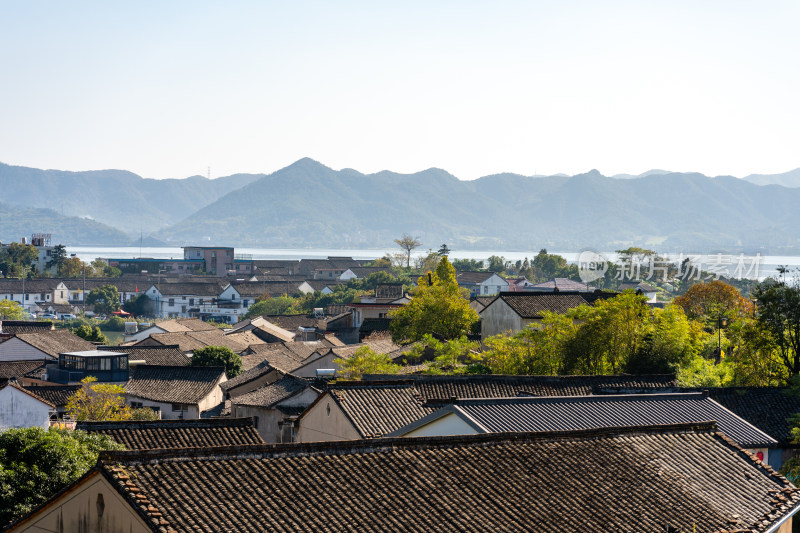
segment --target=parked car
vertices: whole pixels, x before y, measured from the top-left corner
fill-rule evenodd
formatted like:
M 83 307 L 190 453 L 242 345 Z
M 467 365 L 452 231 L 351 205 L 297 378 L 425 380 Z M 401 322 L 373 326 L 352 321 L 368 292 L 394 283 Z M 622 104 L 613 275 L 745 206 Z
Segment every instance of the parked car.
M 62 314 L 61 317 L 62 320 L 73 320 L 77 318 L 76 315 L 69 313 L 67 314 Z
M 41 315 L 40 314 L 39 318 L 44 319 L 49 319 L 56 320 L 57 318 L 56 314 L 46 313 Z

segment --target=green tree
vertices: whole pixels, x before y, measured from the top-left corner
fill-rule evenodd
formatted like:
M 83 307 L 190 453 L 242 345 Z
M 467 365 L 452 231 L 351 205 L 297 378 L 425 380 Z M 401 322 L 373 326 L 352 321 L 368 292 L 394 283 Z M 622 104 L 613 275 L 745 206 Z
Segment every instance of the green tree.
M 451 251 L 447 245 L 446 242 L 444 245 L 443 243 L 437 253 L 444 256 L 449 256 L 449 255 Z
M 364 374 L 394 374 L 398 373 L 401 367 L 393 363 L 387 354 L 381 354 L 374 351 L 367 346 L 363 346 L 348 358 L 338 358 L 334 359 L 334 363 L 339 369 L 339 373 L 342 378 L 348 380 L 360 380 Z
M 471 341 L 465 336 L 447 341 L 441 341 L 430 335 L 425 335 L 420 343 L 409 352 L 408 356 L 417 359 L 422 359 L 425 352 L 432 351 L 433 359 L 429 362 L 427 373 L 434 374 L 457 374 L 466 373 L 470 364 L 478 360 L 476 352 L 479 346 L 478 341 Z
M 473 259 L 454 259 L 450 262 L 457 271 L 478 271 L 485 270 L 484 263 L 485 262 Z
M 577 327 L 574 321 L 566 315 L 546 312 L 540 324 L 532 324 L 514 334 L 502 334 L 490 337 L 485 340 L 486 349 L 481 353 L 481 362 L 489 368 L 493 374 L 515 374 L 556 375 L 562 372 L 564 361 L 564 349 L 568 342 L 575 336 Z
M 741 386 L 782 386 L 789 382 L 790 376 L 788 369 L 782 362 L 779 350 L 771 333 L 756 320 L 751 318 L 747 318 L 733 322 L 727 329 L 726 334 L 728 344 L 723 363 L 731 368 L 732 374 L 732 385 Z
M 95 313 L 108 315 L 115 311 L 119 310 L 121 306 L 120 301 L 120 296 L 117 287 L 109 284 L 91 290 L 86 299 L 86 304 L 94 306 Z
M 228 379 L 232 378 L 238 375 L 242 372 L 242 362 L 241 357 L 229 348 L 222 346 L 207 346 L 207 347 L 193 351 L 193 356 L 191 360 L 191 366 L 198 366 L 224 367 Z
M 7 320 L 23 320 L 27 314 L 19 303 L 5 299 L 0 300 L 0 320 L 4 319 Z
M 34 268 L 32 264 L 38 260 L 38 249 L 34 246 L 14 242 L 0 252 L 0 272 L 3 272 L 5 277 L 22 277 L 28 268 L 28 273 L 32 275 Z
M 275 315 L 292 314 L 299 311 L 299 303 L 297 298 L 285 296 L 279 297 L 267 297 L 258 301 L 250 307 L 243 318 L 248 319 L 263 315 Z
M 498 273 L 504 272 L 506 268 L 506 262 L 505 258 L 500 256 L 493 255 L 488 258 L 488 271 Z
M 102 332 L 99 327 L 95 326 L 94 328 L 88 325 L 82 325 L 77 328 L 72 330 L 74 334 L 88 341 L 102 343 L 106 345 L 108 344 L 108 339 Z
M 124 448 L 106 435 L 61 429 L 24 428 L 7 430 L 0 433 L 0 525 L 5 524 L 26 514 L 56 493 L 74 482 L 96 464 L 98 453 L 102 450 L 115 450 Z
M 146 316 L 153 310 L 153 301 L 144 293 L 142 293 L 137 296 L 133 297 L 122 305 L 123 310 L 135 316 Z
M 58 244 L 51 251 L 51 258 L 46 264 L 46 268 L 49 269 L 55 266 L 56 267 L 56 271 L 59 276 L 61 275 L 62 267 L 68 256 L 66 247 L 62 244 Z
M 781 361 L 791 377 L 800 374 L 800 287 L 794 286 L 768 279 L 758 285 L 754 288 L 753 293 L 758 302 L 757 319 L 763 328 L 770 333 L 777 349 Z
M 406 268 L 410 268 L 410 264 L 411 254 L 413 250 L 421 245 L 421 241 L 417 238 L 404 233 L 399 239 L 395 239 L 394 241 L 404 252 L 406 259 Z
M 469 333 L 473 325 L 479 318 L 477 312 L 471 308 L 463 290 L 458 286 L 455 275 L 455 270 L 446 256 L 442 256 L 434 274 L 430 272 L 419 278 L 415 292 L 411 302 L 392 312 L 390 326 L 394 342 L 401 344 L 421 340 L 428 333 L 445 340 L 457 339 Z
M 680 306 L 674 305 L 669 305 L 663 309 L 653 309 L 648 311 L 653 315 L 649 324 L 642 329 L 643 337 L 636 352 L 629 357 L 625 364 L 625 372 L 633 374 L 662 374 L 674 372 L 678 367 L 691 361 L 698 353 L 697 337 L 701 334 L 701 325 L 688 320 Z

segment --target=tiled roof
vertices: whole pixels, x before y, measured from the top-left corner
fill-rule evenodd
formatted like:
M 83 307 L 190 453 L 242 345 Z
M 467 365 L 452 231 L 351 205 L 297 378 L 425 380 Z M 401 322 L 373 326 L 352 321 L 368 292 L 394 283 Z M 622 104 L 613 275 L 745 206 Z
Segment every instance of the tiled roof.
M 316 328 L 318 324 L 318 320 L 313 315 L 303 314 L 297 314 L 293 315 L 264 315 L 262 316 L 265 320 L 274 324 L 283 329 L 294 332 L 300 327 L 312 328 Z
M 484 308 L 484 312 L 492 305 L 497 305 L 497 300 L 501 300 L 514 310 L 521 317 L 527 319 L 543 318 L 543 313 L 547 311 L 562 314 L 578 306 L 592 303 L 598 299 L 613 297 L 617 295 L 614 293 L 544 292 L 510 292 L 500 294 L 496 299 Z
M 125 353 L 129 354 L 129 360 L 134 361 L 139 361 L 143 360 L 148 365 L 175 366 L 187 366 L 191 363 L 191 359 L 185 355 L 178 345 L 161 345 L 157 346 L 130 346 L 122 347 L 118 346 L 108 347 L 104 347 L 103 350 Z
M 644 292 L 655 292 L 657 289 L 651 285 L 645 282 L 640 282 L 636 283 L 630 282 L 625 283 L 621 283 L 617 288 L 617 290 L 622 291 L 630 289 L 635 290 L 641 290 Z
M 29 333 L 52 330 L 54 329 L 54 325 L 52 321 L 27 321 L 5 320 L 0 320 L 0 333 L 6 334 Z
M 536 291 L 553 291 L 557 289 L 561 292 L 565 291 L 576 292 L 594 292 L 596 288 L 582 282 L 576 281 L 566 278 L 555 278 L 555 279 L 532 285 L 529 289 Z
M 395 377 L 388 375 L 364 375 L 362 380 L 413 380 L 418 393 L 427 400 L 447 400 L 453 398 L 491 398 L 514 397 L 522 394 L 534 396 L 582 396 L 601 393 L 631 393 L 658 390 L 665 392 L 678 390 L 674 375 L 557 376 L 499 375 L 422 375 Z
M 273 343 L 271 344 L 257 345 L 249 347 L 252 354 L 242 356 L 244 370 L 248 370 L 266 361 L 275 368 L 288 373 L 303 365 L 303 358 L 299 356 L 284 346 L 283 343 Z
M 367 438 L 379 437 L 390 433 L 423 417 L 432 412 L 432 408 L 422 406 L 423 402 L 411 382 L 396 382 L 339 382 L 329 386 L 328 391 L 361 436 Z
M 791 443 L 792 438 L 788 418 L 800 412 L 800 397 L 792 394 L 788 388 L 768 387 L 728 387 L 724 388 L 708 388 L 709 396 L 727 408 L 774 438 L 779 442 L 781 447 L 794 447 L 798 446 Z
M 381 272 L 386 272 L 392 274 L 394 270 L 390 267 L 349 267 L 348 269 L 356 275 L 360 279 L 366 278 L 370 275 L 374 273 Z
M 179 318 L 156 322 L 155 326 L 159 327 L 166 332 L 174 333 L 192 331 L 203 331 L 216 330 L 220 329 L 213 325 L 196 318 Z
M 135 367 L 131 369 L 131 376 L 125 387 L 126 394 L 153 401 L 171 403 L 196 404 L 211 393 L 225 375 L 224 367 L 174 367 L 149 365 Z
M 232 282 L 231 284 L 236 291 L 241 297 L 250 299 L 259 297 L 265 294 L 271 293 L 270 288 L 274 288 L 277 284 L 274 282 L 264 282 L 268 280 L 261 280 L 263 281 L 251 282 L 247 281 L 243 282 Z M 291 294 L 295 291 L 295 284 L 282 280 L 277 280 L 278 288 L 283 288 L 283 292 Z
M 224 346 L 229 348 L 235 352 L 240 352 L 247 349 L 248 345 L 243 341 L 235 336 L 231 336 L 225 335 L 223 331 L 215 328 L 214 330 L 200 331 L 194 331 L 175 333 L 160 333 L 152 334 L 149 338 L 163 345 L 178 345 L 181 351 L 190 351 L 203 348 L 207 346 Z M 145 338 L 142 342 L 148 341 Z
M 375 293 L 375 297 L 379 298 L 398 299 L 404 297 L 403 284 L 401 283 L 394 283 L 390 284 L 380 284 L 376 286 Z
M 68 330 L 53 330 L 33 333 L 21 333 L 16 335 L 16 337 L 47 354 L 55 358 L 58 358 L 59 353 L 92 350 L 96 348 L 94 344 L 79 337 Z
M 459 284 L 465 283 L 470 284 L 478 284 L 482 283 L 491 277 L 496 274 L 494 272 L 482 271 L 460 271 L 456 273 L 456 279 Z
M 78 422 L 75 429 L 106 435 L 129 450 L 156 449 L 193 448 L 215 446 L 236 446 L 256 444 L 263 444 L 263 440 L 254 426 L 252 418 L 224 418 L 218 419 L 171 420 L 141 421 L 96 422 Z
M 235 531 L 239 532 L 350 531 L 476 531 L 562 533 L 568 531 L 648 532 L 673 531 L 740 531 L 765 532 L 785 520 L 800 503 L 800 490 L 741 450 L 709 424 L 534 434 L 500 434 L 304 444 L 247 446 L 224 448 L 101 452 L 97 468 L 154 531 Z
M 36 278 L 32 279 L 25 279 L 24 284 L 25 292 L 29 294 L 42 293 L 52 293 L 57 287 L 61 281 L 55 278 Z M 5 294 L 10 294 L 14 293 L 21 294 L 23 286 L 23 279 L 6 278 L 0 280 L 0 295 Z
M 268 361 L 263 361 L 263 362 L 224 382 L 220 386 L 224 392 L 226 392 L 233 388 L 243 385 L 277 370 L 270 365 Z
M 237 331 L 239 332 L 227 333 L 225 335 L 228 339 L 236 342 L 245 347 L 256 344 L 265 344 L 265 341 L 263 340 L 251 331 Z
M 74 395 L 81 387 L 81 385 L 26 385 L 25 388 L 40 397 L 45 399 L 49 402 L 57 407 L 64 408 L 68 402 L 70 397 Z
M 479 307 L 476 309 L 483 309 L 497 297 L 495 296 L 479 296 L 471 299 L 471 303 L 477 304 Z
M 155 286 L 162 296 L 188 296 L 217 297 L 223 290 L 223 282 L 218 283 L 196 282 L 192 283 L 188 282 L 182 282 L 180 283 L 163 283 L 157 284 L 155 283 L 150 286 Z
M 311 381 L 291 375 L 287 375 L 270 384 L 232 399 L 231 403 L 237 405 L 259 407 L 270 409 L 278 403 L 291 397 L 306 389 L 311 387 Z
M 677 393 L 679 394 L 606 395 L 571 397 L 484 399 L 458 400 L 454 407 L 478 423 L 488 432 L 518 432 L 564 431 L 593 428 L 672 424 L 696 422 L 716 421 L 720 430 L 744 448 L 773 448 L 777 444 L 774 439 L 719 404 L 702 393 Z
M 0 379 L 4 379 L 25 377 L 39 379 L 45 370 L 45 364 L 43 360 L 27 360 L 23 361 L 6 361 L 0 362 Z

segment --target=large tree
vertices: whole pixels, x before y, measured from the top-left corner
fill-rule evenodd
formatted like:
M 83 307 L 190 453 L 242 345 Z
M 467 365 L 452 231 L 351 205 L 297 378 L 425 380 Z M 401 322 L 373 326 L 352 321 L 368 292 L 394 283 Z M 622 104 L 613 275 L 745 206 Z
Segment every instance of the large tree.
M 27 314 L 19 303 L 5 299 L 0 300 L 0 320 L 4 319 L 7 320 L 23 320 Z
M 758 322 L 770 333 L 780 355 L 781 360 L 791 376 L 800 375 L 800 286 L 790 286 L 782 282 L 769 279 L 756 286 L 752 292 L 758 303 L 757 316 Z
M 393 341 L 400 343 L 413 342 L 421 339 L 428 333 L 445 340 L 456 339 L 469 333 L 473 325 L 479 318 L 477 312 L 470 307 L 464 291 L 458 285 L 455 276 L 456 272 L 446 256 L 442 256 L 435 272 L 430 272 L 419 278 L 416 289 L 411 302 L 392 312 L 390 325 Z
M 66 247 L 61 244 L 57 244 L 51 252 L 51 258 L 46 264 L 46 268 L 50 269 L 55 265 L 57 273 L 59 276 L 62 274 L 62 270 L 64 262 L 66 261 L 68 256 Z
M 404 233 L 399 239 L 395 239 L 394 241 L 402 250 L 403 248 L 406 258 L 406 268 L 410 268 L 410 262 L 411 254 L 413 250 L 421 245 L 421 241 L 416 237 L 412 237 L 408 234 Z
M 10 429 L 0 433 L 0 526 L 20 517 L 46 501 L 53 494 L 70 485 L 95 465 L 99 451 L 124 449 L 106 435 L 52 428 L 48 430 L 35 428 Z
M 381 354 L 374 351 L 368 346 L 363 346 L 348 358 L 338 358 L 334 359 L 334 363 L 339 367 L 341 377 L 350 380 L 359 380 L 365 374 L 395 374 L 400 370 L 400 366 L 393 363 L 388 354 Z
M 682 295 L 676 298 L 674 303 L 682 307 L 688 318 L 695 320 L 700 320 L 715 326 L 722 316 L 733 320 L 746 316 L 752 316 L 754 309 L 752 302 L 742 296 L 738 289 L 722 281 L 715 280 L 705 283 L 698 283 L 693 285 Z
M 194 349 L 191 361 L 191 366 L 205 366 L 224 367 L 228 378 L 229 379 L 238 375 L 242 372 L 242 362 L 241 357 L 229 348 L 222 346 L 208 346 L 204 348 L 195 350 Z
M 107 315 L 115 311 L 119 310 L 121 306 L 119 293 L 117 287 L 113 285 L 105 285 L 90 291 L 86 299 L 86 304 L 94 306 L 95 314 L 103 314 Z

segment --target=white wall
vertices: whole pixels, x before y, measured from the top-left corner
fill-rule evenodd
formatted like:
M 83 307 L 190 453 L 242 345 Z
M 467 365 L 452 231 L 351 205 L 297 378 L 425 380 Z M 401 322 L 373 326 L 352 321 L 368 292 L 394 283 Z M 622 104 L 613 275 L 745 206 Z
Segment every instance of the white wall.
M 332 398 L 328 392 L 306 412 L 299 421 L 299 427 L 297 437 L 297 442 L 335 441 L 344 440 L 354 440 L 362 439 L 343 412 Z
M 50 412 L 55 410 L 48 405 L 25 393 L 11 386 L 6 386 L 0 392 L 0 430 L 15 428 L 40 427 L 45 429 L 49 427 Z
M 56 361 L 56 359 L 34 347 L 24 342 L 17 337 L 13 337 L 1 343 L 0 344 L 0 361 L 14 361 L 29 360 Z
M 460 417 L 454 413 L 450 413 L 442 417 L 412 431 L 401 435 L 405 437 L 430 436 L 467 435 L 476 434 L 479 432 L 468 424 Z

